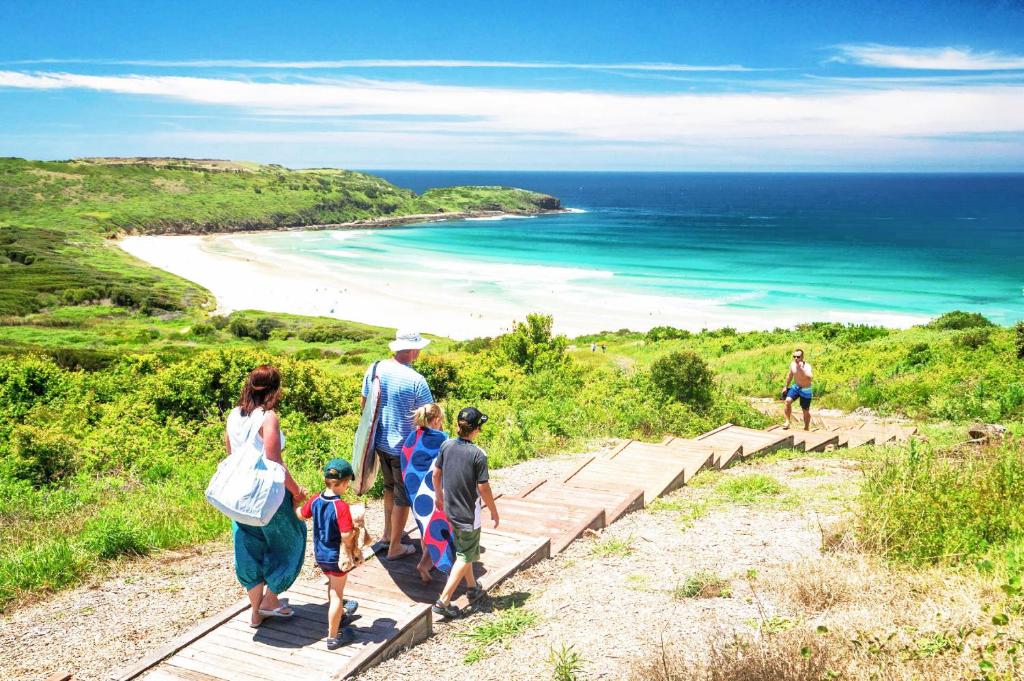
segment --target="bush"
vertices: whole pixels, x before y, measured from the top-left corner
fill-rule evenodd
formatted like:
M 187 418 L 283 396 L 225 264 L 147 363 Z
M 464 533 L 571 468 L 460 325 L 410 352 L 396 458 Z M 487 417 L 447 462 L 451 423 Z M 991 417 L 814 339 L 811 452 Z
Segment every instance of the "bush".
M 1024 321 L 1018 321 L 1015 325 L 1015 345 L 1016 355 L 1019 360 L 1024 358 Z
M 701 357 L 692 351 L 678 351 L 661 357 L 652 364 L 650 374 L 652 382 L 665 396 L 682 403 L 705 409 L 713 400 L 713 373 Z
M 238 316 L 232 318 L 228 326 L 229 331 L 238 338 L 250 338 L 259 341 L 265 341 L 269 339 L 272 331 L 282 326 L 281 322 L 273 318 L 267 317 L 260 317 L 253 321 L 251 321 L 243 317 Z
M 926 327 L 939 330 L 960 330 L 974 328 L 986 328 L 995 326 L 995 324 L 979 313 L 971 312 L 966 312 L 958 310 L 946 313 L 928 323 Z
M 664 340 L 674 340 L 690 338 L 692 334 L 688 330 L 680 329 L 669 326 L 657 326 L 649 330 L 645 335 L 645 339 L 650 342 L 656 342 Z
M 19 425 L 13 431 L 5 468 L 11 477 L 29 482 L 37 486 L 46 485 L 74 472 L 75 443 L 71 438 L 35 426 Z
M 312 343 L 332 343 L 347 340 L 356 342 L 372 338 L 374 333 L 367 330 L 353 328 L 343 325 L 317 324 L 298 331 L 298 336 L 301 341 Z
M 566 359 L 565 353 L 568 343 L 566 337 L 561 335 L 556 336 L 552 335 L 553 318 L 549 315 L 535 314 L 528 314 L 525 322 L 515 324 L 512 332 L 499 337 L 498 344 L 501 351 L 510 362 L 522 368 L 529 373 L 564 363 Z
M 953 337 L 953 344 L 958 347 L 970 350 L 976 350 L 990 342 L 991 329 L 978 327 L 965 330 L 958 333 Z
M 457 364 L 442 357 L 432 356 L 424 356 L 417 361 L 414 368 L 424 377 L 436 402 L 446 399 L 458 391 L 459 383 L 459 374 Z

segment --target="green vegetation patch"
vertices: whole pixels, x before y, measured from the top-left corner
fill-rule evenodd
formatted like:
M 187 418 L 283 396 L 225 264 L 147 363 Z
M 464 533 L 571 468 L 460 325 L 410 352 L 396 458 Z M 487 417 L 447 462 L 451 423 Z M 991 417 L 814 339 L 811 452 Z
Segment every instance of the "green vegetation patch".
M 508 645 L 509 641 L 535 624 L 539 618 L 537 613 L 517 607 L 511 607 L 499 612 L 483 623 L 459 634 L 459 636 L 475 644 L 464 658 L 464 664 L 472 664 L 493 653 L 495 648 Z

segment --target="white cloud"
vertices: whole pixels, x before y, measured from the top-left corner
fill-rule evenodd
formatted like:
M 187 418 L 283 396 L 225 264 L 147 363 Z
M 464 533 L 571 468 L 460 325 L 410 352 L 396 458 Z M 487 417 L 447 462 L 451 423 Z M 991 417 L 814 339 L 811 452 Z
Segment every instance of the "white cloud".
M 473 69 L 477 68 L 543 70 L 554 69 L 610 71 L 695 72 L 745 72 L 767 70 L 771 69 L 755 69 L 736 64 L 710 65 L 697 65 L 659 62 L 611 63 L 547 62 L 468 60 L 409 59 L 400 60 L 392 59 L 322 60 L 299 61 L 295 60 L 277 61 L 233 59 L 179 60 L 114 60 L 92 59 L 37 59 L 8 62 L 15 64 L 78 64 L 159 67 L 265 69 L 301 69 L 305 70 L 328 69 L 393 68 L 399 69 L 414 68 Z
M 833 89 L 821 92 L 692 93 L 635 94 L 492 88 L 365 80 L 333 81 L 329 83 L 291 83 L 171 76 L 108 76 L 0 71 L 0 87 L 27 89 L 81 89 L 127 95 L 159 97 L 211 106 L 229 107 L 256 114 L 284 116 L 361 117 L 345 122 L 346 129 L 379 132 L 395 130 L 418 133 L 516 135 L 614 142 L 679 143 L 709 139 L 765 140 L 772 138 L 819 137 L 869 138 L 903 136 L 943 136 L 963 134 L 1024 131 L 1024 85 L 992 84 L 951 87 L 910 86 L 876 90 Z M 387 117 L 407 117 L 399 122 Z
M 921 48 L 867 43 L 869 44 L 848 44 L 836 46 L 841 53 L 833 60 L 848 62 L 866 66 L 903 69 L 970 71 L 1005 70 L 1024 70 L 1024 56 L 991 51 L 985 52 L 975 52 L 969 48 L 955 47 Z

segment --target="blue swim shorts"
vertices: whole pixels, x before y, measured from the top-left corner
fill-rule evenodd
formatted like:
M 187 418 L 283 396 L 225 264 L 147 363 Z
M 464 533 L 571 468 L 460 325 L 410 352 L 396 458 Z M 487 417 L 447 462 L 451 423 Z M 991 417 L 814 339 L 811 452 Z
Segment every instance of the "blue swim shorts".
M 812 398 L 812 392 L 811 387 L 801 388 L 795 385 L 791 385 L 786 394 L 786 399 L 790 400 L 794 400 L 798 398 L 802 409 L 808 409 L 810 406 Z

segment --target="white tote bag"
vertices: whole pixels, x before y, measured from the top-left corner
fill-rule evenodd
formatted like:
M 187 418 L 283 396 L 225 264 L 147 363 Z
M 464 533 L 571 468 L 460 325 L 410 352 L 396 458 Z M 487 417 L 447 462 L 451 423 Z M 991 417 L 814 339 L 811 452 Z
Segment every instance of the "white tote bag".
M 205 492 L 206 499 L 217 509 L 233 520 L 241 524 L 256 526 L 266 526 L 282 503 L 285 495 L 285 469 L 281 464 L 267 459 L 261 449 L 256 447 L 255 440 L 262 425 L 262 410 L 258 410 L 260 418 L 252 418 L 256 413 L 250 415 L 250 428 L 242 446 L 233 448 L 231 454 L 220 463 Z

